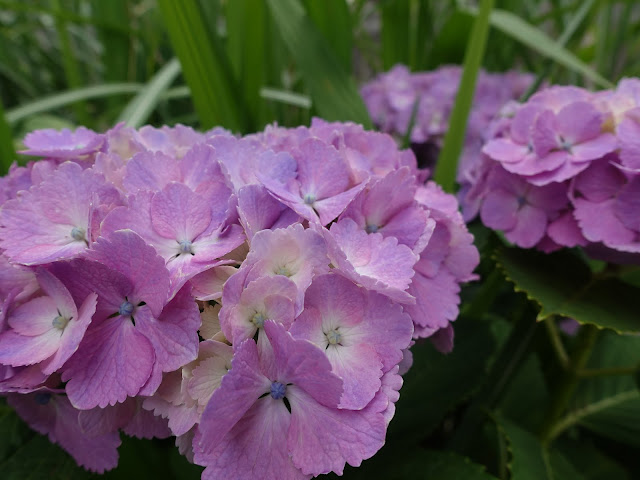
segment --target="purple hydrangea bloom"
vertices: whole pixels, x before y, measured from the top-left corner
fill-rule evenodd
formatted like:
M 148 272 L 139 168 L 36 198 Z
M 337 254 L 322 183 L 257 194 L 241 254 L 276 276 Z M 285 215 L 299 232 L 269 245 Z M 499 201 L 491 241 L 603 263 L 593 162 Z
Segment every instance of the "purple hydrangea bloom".
M 0 186 L 0 390 L 25 404 L 23 418 L 71 453 L 80 464 L 98 472 L 115 466 L 118 431 L 141 438 L 175 436 L 181 453 L 206 467 L 203 478 L 307 478 L 332 471 L 341 474 L 346 463 L 356 466 L 381 448 L 403 382 L 399 372 L 410 367 L 412 336 L 433 336 L 440 348 L 451 349 L 460 282 L 471 280 L 478 256 L 452 197 L 425 183 L 428 171 L 419 169 L 413 152 L 399 150 L 392 138 L 351 123 L 330 123 L 315 118 L 310 127 L 288 129 L 270 125 L 263 132 L 239 138 L 217 128 L 202 135 L 184 126 L 134 129 L 119 125 L 101 136 L 99 146 L 87 153 L 80 134 L 34 135 L 50 159 L 14 168 Z M 39 411 L 30 400 L 44 391 L 49 395 Z M 424 315 L 435 291 L 438 308 Z M 634 225 L 625 208 L 621 209 L 624 223 Z

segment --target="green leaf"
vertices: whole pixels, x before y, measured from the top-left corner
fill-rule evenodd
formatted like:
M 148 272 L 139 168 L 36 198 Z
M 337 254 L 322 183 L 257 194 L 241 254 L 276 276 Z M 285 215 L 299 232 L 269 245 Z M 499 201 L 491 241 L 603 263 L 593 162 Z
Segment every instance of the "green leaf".
M 616 375 L 614 376 L 585 378 L 579 386 L 568 414 L 558 422 L 553 431 L 554 436 L 574 425 L 578 424 L 607 437 L 640 448 L 640 394 L 631 375 Z M 639 364 L 640 360 L 640 337 L 633 335 L 620 335 L 607 331 L 601 335 L 591 355 L 588 366 L 595 368 L 620 367 Z
M 236 0 L 226 3 L 227 41 L 228 56 L 234 69 L 235 77 L 238 81 L 238 87 L 243 93 L 244 103 L 251 114 L 247 128 L 249 132 L 256 129 L 261 111 L 262 103 L 260 95 L 260 88 L 265 82 L 265 70 L 267 43 L 266 27 L 267 17 L 266 6 L 263 0 Z
M 435 170 L 434 180 L 442 186 L 445 191 L 450 192 L 454 191 L 455 180 L 458 160 L 464 144 L 467 121 L 474 95 L 476 80 L 483 58 L 489 30 L 489 16 L 493 7 L 493 0 L 482 0 L 479 14 L 475 20 L 472 32 L 468 42 L 463 65 L 463 70 L 454 106 L 451 115 L 448 128 Z
M 511 480 L 581 480 L 585 478 L 558 452 L 545 449 L 536 436 L 513 422 L 504 418 L 498 417 L 497 422 L 499 430 L 505 435 L 511 457 L 508 467 L 511 472 Z
M 463 456 L 450 451 L 427 450 L 416 448 L 392 455 L 383 448 L 372 459 L 365 461 L 361 467 L 355 468 L 346 467 L 344 480 L 454 480 L 458 479 L 471 480 L 496 480 L 496 478 L 488 473 L 483 465 L 478 464 Z M 331 474 L 330 478 L 341 478 Z
M 333 52 L 339 60 L 345 72 L 350 73 L 352 69 L 353 33 L 353 28 L 351 15 L 346 0 L 324 0 L 320 2 L 313 0 L 305 0 L 304 3 L 309 16 L 330 47 Z
M 496 9 L 491 13 L 490 22 L 493 27 L 501 31 L 530 48 L 551 59 L 569 69 L 581 74 L 603 88 L 612 88 L 613 84 L 604 78 L 596 71 L 583 62 L 560 44 L 552 39 L 545 33 L 541 30 L 531 25 L 515 14 L 502 10 Z M 472 9 L 466 9 L 465 12 L 474 15 L 478 14 Z
M 512 420 L 516 421 L 524 427 L 532 429 L 536 428 L 542 423 L 544 415 L 544 410 L 539 406 L 546 405 L 548 398 L 548 393 L 547 389 L 538 358 L 534 355 L 530 355 L 520 368 L 504 395 L 500 398 L 499 409 L 502 415 Z
M 2 104 L 0 100 L 0 175 L 3 175 L 7 173 L 11 164 L 16 158 L 16 154 L 13 145 L 13 137 L 11 129 L 6 118 Z
M 6 119 L 10 124 L 14 124 L 30 116 L 49 111 L 62 107 L 81 100 L 86 100 L 95 98 L 134 94 L 138 93 L 144 89 L 144 85 L 136 83 L 117 83 L 111 84 L 97 85 L 63 92 L 41 97 L 31 102 L 22 104 L 21 106 L 10 110 L 6 112 Z
M 174 58 L 162 67 L 141 92 L 132 99 L 122 112 L 119 117 L 118 121 L 125 121 L 128 126 L 136 128 L 143 125 L 156 107 L 165 92 L 173 82 L 180 72 L 180 64 L 176 58 Z
M 174 50 L 180 61 L 185 79 L 191 90 L 195 109 L 198 114 L 202 129 L 208 129 L 217 125 L 223 126 L 235 131 L 246 132 L 245 108 L 243 108 L 230 63 L 217 38 L 209 32 L 204 15 L 197 0 L 157 0 Z
M 416 344 L 412 349 L 413 355 L 413 366 L 403 377 L 404 383 L 396 409 L 396 414 L 389 427 L 388 442 L 394 448 L 400 448 L 409 443 L 414 444 L 427 436 L 440 422 L 447 412 L 466 399 L 483 381 L 487 366 L 495 345 L 488 324 L 469 319 L 461 318 L 455 324 L 456 339 L 453 351 L 446 355 L 437 351 L 428 341 Z
M 55 15 L 55 23 L 61 50 L 64 70 L 68 87 L 73 88 L 80 88 L 84 82 L 80 70 L 78 59 L 71 46 L 71 40 L 65 19 L 59 15 Z M 77 122 L 82 124 L 89 125 L 90 118 L 87 111 L 87 107 L 84 101 L 78 101 L 73 105 Z M 54 11 L 62 11 L 64 9 L 59 0 L 51 0 Z
M 640 331 L 640 318 L 637 313 L 637 300 L 640 296 L 640 289 L 614 278 L 594 278 L 586 264 L 570 252 L 563 251 L 546 254 L 541 252 L 511 248 L 500 248 L 496 255 L 496 260 L 509 280 L 514 283 L 516 291 L 522 291 L 532 300 L 538 303 L 541 308 L 537 318 L 540 321 L 555 315 L 570 317 L 584 324 L 592 324 L 600 328 L 608 328 L 621 332 Z
M 0 463 L 0 468 L 3 480 L 82 480 L 96 477 L 79 467 L 73 459 L 59 447 L 51 443 L 45 436 L 36 435 L 18 448 L 15 453 Z
M 388 1 L 381 4 L 381 12 L 382 25 L 381 34 L 382 58 L 384 70 L 388 70 L 398 63 L 409 65 L 410 47 L 410 29 L 411 9 L 410 7 L 412 2 L 408 0 L 404 1 Z
M 265 99 L 275 101 L 294 106 L 307 109 L 311 108 L 312 103 L 310 98 L 307 96 L 288 91 L 281 90 L 264 87 L 260 89 L 260 96 Z
M 352 121 L 363 124 L 367 129 L 372 127 L 366 108 L 353 80 L 344 69 L 321 34 L 307 15 L 299 0 L 268 0 L 268 5 L 284 42 L 291 53 L 304 80 L 310 91 L 314 107 L 323 118 L 329 121 Z
M 590 443 L 565 438 L 553 444 L 572 464 L 580 473 L 584 476 L 585 480 L 630 480 L 628 472 L 618 463 Z

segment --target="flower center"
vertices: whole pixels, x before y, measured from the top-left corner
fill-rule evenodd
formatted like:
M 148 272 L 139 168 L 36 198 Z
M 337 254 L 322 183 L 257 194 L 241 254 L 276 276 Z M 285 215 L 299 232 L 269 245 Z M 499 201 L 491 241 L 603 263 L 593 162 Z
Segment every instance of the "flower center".
M 126 299 L 120 306 L 118 312 L 119 315 L 124 316 L 131 316 L 134 310 L 134 305 Z
M 77 227 L 73 227 L 70 234 L 73 239 L 77 241 L 86 241 L 86 233 L 85 229 Z
M 334 329 L 324 334 L 326 335 L 327 340 L 330 345 L 336 345 L 341 344 L 342 338 L 341 332 L 340 334 L 337 329 Z
M 262 328 L 264 324 L 264 321 L 268 319 L 267 318 L 263 313 L 256 313 L 251 319 L 251 323 L 252 323 L 258 328 Z
M 379 227 L 378 225 L 374 224 L 367 224 L 365 230 L 368 233 L 375 233 L 378 231 Z
M 272 398 L 278 400 L 283 399 L 286 393 L 286 385 L 276 381 L 274 381 L 271 385 L 270 390 L 270 394 Z
M 567 152 L 571 153 L 572 151 L 572 143 L 561 136 L 559 136 L 559 142 L 561 149 Z
M 285 266 L 280 266 L 273 272 L 277 275 L 282 275 L 287 277 L 291 277 L 293 274 L 290 270 L 290 269 Z
M 188 240 L 183 240 L 179 242 L 179 249 L 181 254 L 189 254 L 194 255 L 194 253 L 192 247 L 192 242 Z
M 67 325 L 69 321 L 69 319 L 61 315 L 57 315 L 53 320 L 52 323 L 53 327 L 54 327 L 60 330 L 64 330 Z
M 306 194 L 303 199 L 304 203 L 308 205 L 312 205 L 316 200 L 316 196 L 312 194 Z

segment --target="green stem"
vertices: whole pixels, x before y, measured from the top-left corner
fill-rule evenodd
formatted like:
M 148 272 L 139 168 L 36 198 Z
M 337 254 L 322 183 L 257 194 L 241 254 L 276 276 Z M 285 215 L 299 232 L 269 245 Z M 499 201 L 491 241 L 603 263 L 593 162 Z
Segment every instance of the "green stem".
M 545 416 L 545 420 L 540 433 L 540 437 L 543 444 L 548 445 L 553 438 L 552 434 L 556 424 L 567 407 L 579 382 L 580 378 L 578 372 L 583 369 L 591 353 L 594 344 L 597 338 L 599 331 L 594 325 L 585 325 L 580 329 L 576 341 L 576 345 L 571 355 L 569 363 L 569 367 L 561 376 L 552 395 L 551 402 Z
M 522 315 L 515 324 L 500 353 L 493 364 L 485 382 L 475 399 L 464 414 L 459 427 L 450 441 L 450 448 L 461 452 L 465 452 L 468 442 L 475 437 L 476 432 L 482 425 L 486 416 L 486 412 L 494 408 L 506 388 L 518 370 L 528 351 L 536 329 L 538 325 L 529 315 Z
M 545 326 L 547 332 L 558 361 L 564 370 L 567 370 L 569 366 L 570 360 L 565 348 L 560 337 L 557 327 L 555 323 L 555 317 L 550 317 L 543 322 Z

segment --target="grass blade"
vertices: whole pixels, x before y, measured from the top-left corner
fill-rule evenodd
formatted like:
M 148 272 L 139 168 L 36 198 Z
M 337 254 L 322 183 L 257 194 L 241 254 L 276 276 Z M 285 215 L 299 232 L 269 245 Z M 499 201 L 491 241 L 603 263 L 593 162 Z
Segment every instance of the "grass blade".
M 311 99 L 307 96 L 288 91 L 280 90 L 266 87 L 260 88 L 260 96 L 265 99 L 270 100 L 277 101 L 285 104 L 307 109 L 311 108 L 312 104 Z
M 244 102 L 251 116 L 248 120 L 247 129 L 251 131 L 256 129 L 263 106 L 263 102 L 260 96 L 260 88 L 265 82 L 265 68 L 267 39 L 266 34 L 266 6 L 263 0 L 234 0 L 226 4 L 227 36 L 227 47 L 228 55 L 234 69 L 235 77 L 239 83 L 239 87 L 243 93 Z
M 268 0 L 268 5 L 285 44 L 291 53 L 304 80 L 310 91 L 314 107 L 322 117 L 329 121 L 354 121 L 363 124 L 367 129 L 372 127 L 366 108 L 353 80 L 345 71 L 338 59 L 311 20 L 298 0 Z
M 141 92 L 132 99 L 119 116 L 118 122 L 125 121 L 127 125 L 136 128 L 144 124 L 161 99 L 163 94 L 169 87 L 180 72 L 180 63 L 176 57 L 162 67 Z
M 396 64 L 401 63 L 408 65 L 410 62 L 410 33 L 409 35 L 411 16 L 410 1 L 393 1 L 383 3 L 381 7 L 382 29 L 381 33 L 382 55 L 383 66 L 384 70 L 388 70 Z
M 437 163 L 434 178 L 447 192 L 453 192 L 455 183 L 458 159 L 462 151 L 465 137 L 466 125 L 474 94 L 477 75 L 483 58 L 489 30 L 489 18 L 493 5 L 493 0 L 482 0 L 479 13 L 475 20 L 467 46 L 463 66 L 463 71 L 454 106 L 449 123 L 449 127 L 444 140 L 444 144 Z
M 0 175 L 3 175 L 7 173 L 11 164 L 16 158 L 15 150 L 14 150 L 12 133 L 8 123 L 6 120 L 3 107 L 0 100 Z
M 178 2 L 173 0 L 158 0 L 158 4 L 174 50 L 180 60 L 185 79 L 191 90 L 195 109 L 198 114 L 202 128 L 207 129 L 217 125 L 223 126 L 235 131 L 245 132 L 246 121 L 244 117 L 246 111 L 242 107 L 229 61 L 216 39 L 209 33 L 202 10 L 197 0 L 183 0 Z
M 603 88 L 610 88 L 614 85 L 603 77 L 595 70 L 574 55 L 560 44 L 549 37 L 542 31 L 528 23 L 516 15 L 503 10 L 496 9 L 491 13 L 490 21 L 492 26 L 541 54 L 555 61 L 559 64 L 571 70 L 581 74 Z M 473 15 L 477 15 L 474 10 L 468 9 L 466 12 Z
M 117 83 L 113 84 L 99 85 L 72 90 L 40 98 L 39 99 L 22 105 L 6 112 L 6 119 L 9 124 L 12 125 L 34 115 L 51 111 L 64 106 L 80 101 L 96 98 L 139 93 L 144 88 L 144 84 L 132 83 Z
M 71 88 L 80 88 L 83 83 L 77 59 L 71 47 L 71 39 L 67 27 L 66 21 L 60 15 L 55 15 L 55 23 L 61 50 L 64 70 L 68 86 Z M 73 107 L 77 122 L 82 124 L 89 125 L 91 119 L 89 117 L 85 102 L 79 101 L 74 103 Z M 59 0 L 52 0 L 52 5 L 55 11 L 62 11 L 63 9 Z
M 353 25 L 350 10 L 345 0 L 324 0 L 320 2 L 313 0 L 305 0 L 304 4 L 310 18 L 331 47 L 332 51 L 336 54 L 346 72 L 351 73 L 352 69 L 353 33 Z

